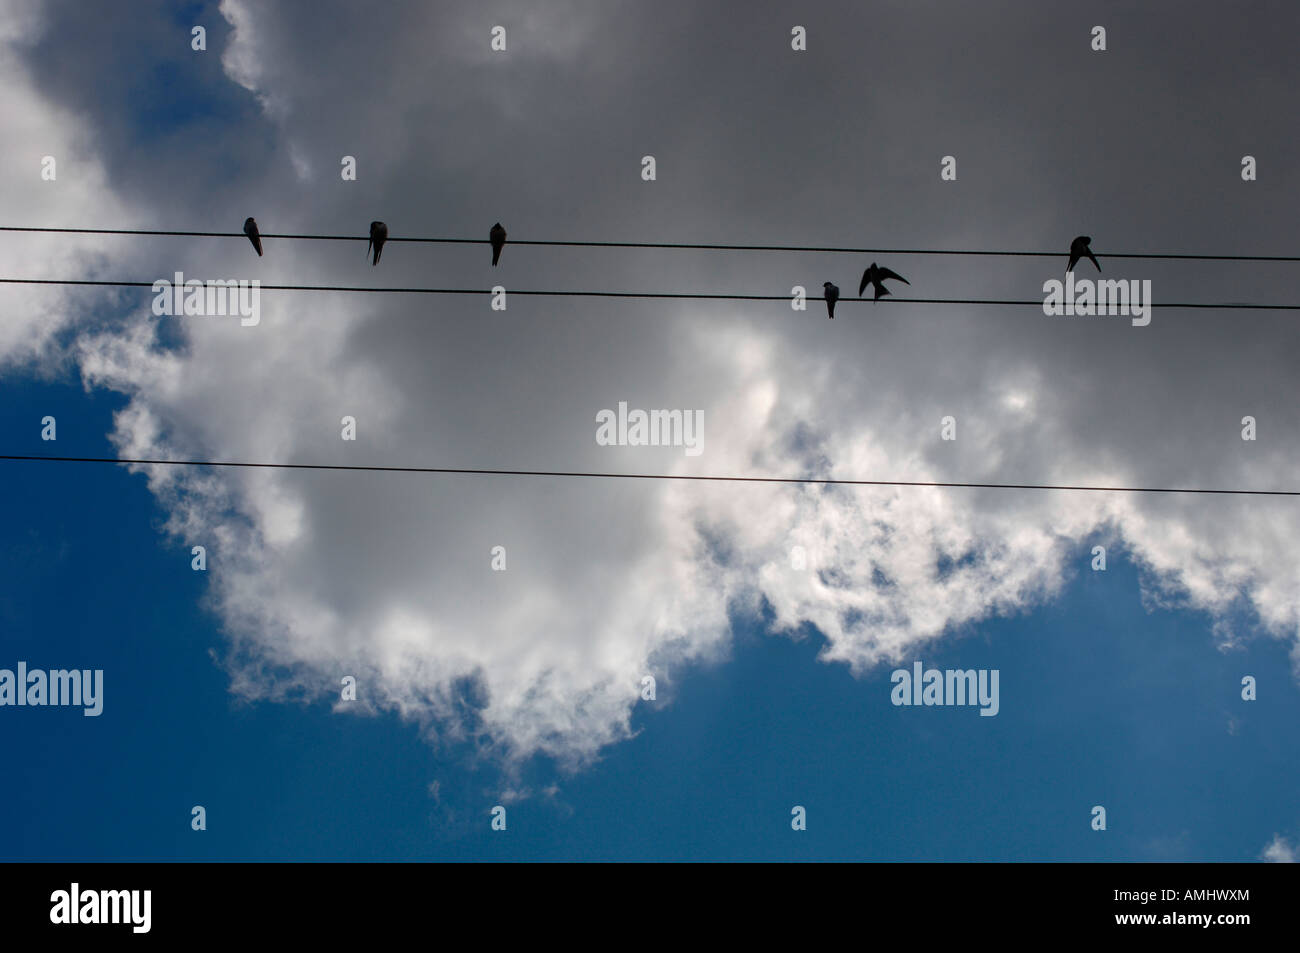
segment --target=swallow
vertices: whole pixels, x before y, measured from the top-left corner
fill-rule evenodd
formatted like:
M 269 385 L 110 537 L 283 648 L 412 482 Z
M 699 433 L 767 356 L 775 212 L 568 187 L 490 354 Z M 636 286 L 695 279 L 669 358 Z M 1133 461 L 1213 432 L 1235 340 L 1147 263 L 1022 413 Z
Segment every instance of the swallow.
M 1068 274 L 1082 257 L 1088 257 L 1100 272 L 1100 265 L 1089 247 L 1090 237 L 1086 236 L 1077 236 L 1070 244 L 1070 255 L 1066 270 Z
M 493 251 L 492 265 L 497 266 L 500 254 L 506 241 L 507 233 L 499 221 L 490 229 L 490 241 Z
M 883 286 L 882 281 L 888 279 L 896 279 L 910 285 L 909 281 L 888 268 L 878 267 L 874 262 L 864 272 L 860 283 L 859 296 L 860 298 L 869 283 L 874 289 L 874 300 L 878 300 L 881 296 L 891 294 L 889 290 Z
M 263 250 L 259 230 L 254 218 L 248 217 L 245 222 L 243 228 L 244 234 L 248 237 L 259 257 L 263 256 Z
M 372 266 L 377 265 L 381 254 L 382 248 L 388 237 L 388 228 L 385 223 L 378 221 L 373 221 L 370 225 L 370 239 L 367 251 L 368 255 L 372 246 L 374 251 Z
M 828 281 L 824 283 L 824 295 L 827 306 L 828 314 L 829 319 L 833 319 L 835 306 L 840 294 L 838 287 Z

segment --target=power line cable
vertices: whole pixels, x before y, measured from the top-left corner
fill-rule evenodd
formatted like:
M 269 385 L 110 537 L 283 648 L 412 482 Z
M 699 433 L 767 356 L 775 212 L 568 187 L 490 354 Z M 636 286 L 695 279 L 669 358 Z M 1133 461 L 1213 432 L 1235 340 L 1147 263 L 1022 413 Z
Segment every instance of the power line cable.
M 601 472 L 364 465 L 153 459 L 0 454 L 0 460 L 8 461 L 241 468 L 418 473 L 422 474 L 659 480 L 715 482 L 869 486 L 1042 490 L 1217 495 L 1300 496 L 1300 490 L 1265 490 L 1165 487 L 1072 485 L 1047 484 L 843 479 L 838 478 L 727 476 Z
M 507 290 L 507 294 L 519 296 L 574 297 L 767 301 L 792 301 L 792 295 L 765 295 L 718 293 L 595 291 L 587 290 Z M 491 289 L 444 288 L 432 287 L 369 287 L 355 286 L 259 284 L 260 291 L 283 291 L 381 293 L 491 296 L 495 292 Z M 916 298 L 890 296 L 875 301 L 867 297 L 839 297 L 838 302 L 1028 306 L 1042 307 L 1044 302 L 1040 299 Z M 1300 310 L 1300 304 L 1158 302 L 1149 304 L 1153 309 Z M 153 281 L 137 281 L 75 279 L 0 278 L 0 284 L 22 284 L 152 288 Z M 805 300 L 811 302 L 826 300 L 821 296 L 806 296 Z
M 509 245 L 670 249 L 834 253 L 868 255 L 934 255 L 1068 258 L 1068 251 L 1021 251 L 950 249 L 859 248 L 838 246 L 592 241 L 509 239 Z M 242 232 L 4 226 L 0 226 L 0 231 L 81 234 L 237 238 L 247 241 L 247 236 Z M 1300 256 L 1141 253 L 1123 253 L 1096 251 L 1098 257 L 1117 259 L 1229 261 L 1300 262 Z M 262 239 L 340 241 L 370 241 L 367 235 L 261 233 Z M 388 243 L 489 244 L 489 239 L 389 236 Z

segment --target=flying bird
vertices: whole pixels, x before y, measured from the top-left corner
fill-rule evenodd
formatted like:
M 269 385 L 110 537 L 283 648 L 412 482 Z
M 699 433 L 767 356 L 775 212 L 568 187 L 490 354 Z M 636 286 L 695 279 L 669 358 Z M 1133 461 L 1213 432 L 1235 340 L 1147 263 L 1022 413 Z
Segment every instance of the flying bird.
M 497 266 L 500 254 L 506 241 L 507 233 L 499 221 L 490 229 L 490 241 L 493 251 L 492 265 Z
M 382 248 L 388 237 L 388 228 L 385 223 L 378 221 L 373 221 L 370 225 L 370 240 L 368 245 L 367 254 L 369 254 L 372 246 L 374 251 L 372 266 L 377 265 L 381 254 Z
M 1070 244 L 1070 256 L 1066 271 L 1068 273 L 1072 271 L 1074 267 L 1081 258 L 1088 257 L 1100 272 L 1100 265 L 1089 247 L 1090 237 L 1086 236 L 1077 236 Z
M 860 298 L 869 283 L 874 289 L 874 300 L 878 300 L 882 296 L 892 293 L 881 283 L 887 279 L 896 279 L 910 285 L 909 281 L 888 268 L 878 267 L 874 262 L 864 272 L 860 283 L 859 296 Z
M 828 318 L 833 319 L 835 306 L 840 294 L 839 287 L 828 281 L 824 283 L 824 294 L 828 312 Z
M 248 217 L 245 222 L 243 228 L 244 234 L 248 237 L 259 257 L 263 256 L 263 251 L 259 229 L 253 217 Z

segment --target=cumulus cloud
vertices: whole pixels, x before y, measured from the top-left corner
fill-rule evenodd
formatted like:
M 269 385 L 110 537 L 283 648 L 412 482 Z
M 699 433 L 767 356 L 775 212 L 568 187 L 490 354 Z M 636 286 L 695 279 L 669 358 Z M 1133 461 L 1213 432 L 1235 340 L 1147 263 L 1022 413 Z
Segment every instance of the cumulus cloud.
M 643 673 L 670 685 L 680 667 L 725 658 L 735 621 L 793 635 L 813 627 L 826 639 L 821 658 L 861 673 L 982 621 L 1050 601 L 1081 567 L 1066 559 L 1094 535 L 1137 558 L 1153 605 L 1185 604 L 1218 619 L 1225 644 L 1249 627 L 1295 641 L 1299 598 L 1289 559 L 1300 520 L 1288 501 L 1050 492 L 143 467 L 175 542 L 209 547 L 211 603 L 230 639 L 224 661 L 239 696 L 274 699 L 330 697 L 343 674 L 356 674 L 361 708 L 397 711 L 437 737 L 472 738 L 508 760 L 542 752 L 579 765 L 628 735 Z M 512 298 L 505 313 L 489 310 L 487 296 L 264 293 L 256 329 L 218 318 L 151 319 L 146 303 L 94 299 L 120 322 L 80 329 L 70 351 L 87 386 L 125 394 L 112 436 L 122 455 L 230 460 L 928 481 L 1272 486 L 1297 469 L 1300 425 L 1286 390 L 1295 356 L 1285 324 L 1260 315 L 1249 340 L 1214 317 L 1157 312 L 1151 328 L 1047 319 L 1031 311 L 852 304 L 833 322 L 788 306 Z M 397 235 L 481 235 L 499 217 L 514 237 L 643 238 L 1018 247 L 1070 238 L 1095 210 L 1055 172 L 1066 135 L 1048 127 L 1031 162 L 1061 195 L 1062 208 L 1001 215 L 1024 170 L 988 168 L 945 186 L 934 169 L 870 134 L 876 94 L 864 93 L 862 128 L 840 126 L 820 90 L 855 85 L 854 56 L 787 61 L 773 15 L 740 25 L 672 3 L 644 23 L 590 12 L 569 20 L 518 11 L 508 59 L 489 53 L 487 22 L 469 13 L 395 4 L 382 25 L 352 7 L 326 13 L 225 1 L 224 83 L 258 102 L 237 141 L 265 142 L 265 163 L 248 162 L 233 185 L 217 149 L 163 156 L 161 175 L 188 158 L 190 175 L 212 185 L 179 203 L 132 195 L 131 214 L 143 220 L 222 214 L 236 230 L 252 193 L 264 231 L 356 231 L 380 217 Z M 182 267 L 194 275 L 328 283 L 785 292 L 835 276 L 846 289 L 865 262 L 838 256 L 771 257 L 510 247 L 496 271 L 480 246 L 390 245 L 378 270 L 363 264 L 363 244 L 269 241 L 262 260 L 240 242 L 175 242 L 165 255 L 113 245 L 112 272 Z M 703 410 L 704 451 L 596 446 L 596 413 L 618 405 Z M 1044 270 L 1036 260 L 1014 260 L 995 274 L 984 264 L 914 258 L 903 270 L 918 294 L 1036 292 Z M 1169 222 L 1142 234 L 1124 212 L 1107 213 L 1114 244 L 1182 247 L 1187 223 L 1165 209 Z M 16 70 L 5 106 L 38 137 L 53 108 Z M 935 86 L 892 53 L 877 64 L 917 109 L 936 100 Z M 942 115 L 973 155 L 1005 163 L 1005 142 L 983 125 Z M 87 176 L 61 215 L 114 201 L 101 180 Z M 1145 200 L 1126 168 L 1106 184 L 1119 207 Z M 1236 434 L 1242 414 L 1256 413 L 1268 438 L 1246 445 Z M 341 154 L 358 156 L 358 182 L 333 181 Z M 60 122 L 86 134 L 113 117 L 76 115 Z M 44 303 L 68 323 L 88 305 L 63 299 Z M 1055 95 L 1040 83 L 1022 93 L 1024 112 Z M 660 181 L 640 181 L 640 156 L 659 156 Z M 977 109 L 986 79 L 951 91 Z M 844 134 L 815 148 L 806 130 L 834 126 Z M 749 52 L 774 42 L 771 65 L 756 72 Z M 109 262 L 78 259 L 64 270 L 81 275 Z M 941 440 L 939 420 L 956 417 L 957 441 Z M 357 419 L 358 440 L 340 440 L 342 417 Z M 1280 296 L 1285 284 L 1260 282 L 1259 299 Z M 507 551 L 506 571 L 491 568 L 493 546 Z M 33 353 L 29 339 L 15 336 L 8 353 Z M 1113 163 L 1103 134 L 1093 164 Z

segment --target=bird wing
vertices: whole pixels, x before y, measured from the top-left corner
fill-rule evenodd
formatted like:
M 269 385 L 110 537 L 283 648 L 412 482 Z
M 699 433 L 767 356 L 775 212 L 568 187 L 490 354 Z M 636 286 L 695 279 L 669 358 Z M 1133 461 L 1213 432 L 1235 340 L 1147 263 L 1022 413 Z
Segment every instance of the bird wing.
M 879 275 L 881 279 L 896 279 L 904 282 L 910 285 L 908 281 L 900 275 L 887 268 L 881 267 L 879 270 Z
M 861 297 L 865 289 L 869 283 L 869 279 L 870 269 L 866 269 L 863 273 L 859 289 L 858 296 Z
M 1100 266 L 1094 254 L 1089 249 L 1088 256 L 1094 265 L 1100 271 Z
M 1077 252 L 1072 250 L 1070 256 L 1069 261 L 1067 265 L 1066 272 L 1071 272 L 1077 263 L 1080 257 Z

